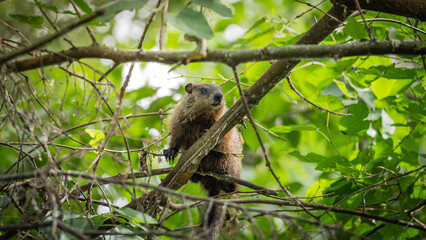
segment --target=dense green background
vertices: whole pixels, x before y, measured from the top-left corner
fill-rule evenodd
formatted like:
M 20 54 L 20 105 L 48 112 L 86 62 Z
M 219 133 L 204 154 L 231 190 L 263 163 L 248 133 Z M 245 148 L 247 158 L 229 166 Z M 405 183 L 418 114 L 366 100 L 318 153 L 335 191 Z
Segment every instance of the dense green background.
M 426 145 L 425 129 L 425 63 L 420 56 L 402 56 L 390 55 L 350 57 L 341 59 L 304 59 L 290 75 L 294 85 L 309 100 L 333 111 L 354 113 L 353 117 L 343 117 L 330 114 L 315 108 L 300 99 L 283 80 L 251 111 L 254 121 L 281 136 L 286 142 L 264 131 L 260 133 L 275 172 L 284 186 L 289 186 L 292 193 L 299 197 L 328 196 L 305 200 L 332 206 L 346 196 L 364 187 L 420 167 L 426 163 L 424 153 Z M 35 70 L 23 72 L 25 76 L 9 74 L 1 87 L 14 97 L 18 110 L 14 109 L 2 96 L 0 113 L 0 142 L 36 142 L 36 138 L 43 139 L 80 124 L 111 117 L 111 113 L 90 84 L 65 72 L 57 67 L 40 68 L 41 75 Z M 324 14 L 306 5 L 296 1 L 254 1 L 221 1 L 227 8 L 220 14 L 208 8 L 202 11 L 214 33 L 207 42 L 210 49 L 250 49 L 268 46 L 278 47 L 292 44 Z M 404 212 L 425 203 L 426 195 L 423 170 L 353 195 L 338 207 L 369 212 L 376 215 L 408 221 L 413 219 Z M 183 82 L 212 82 L 221 83 L 233 76 L 232 70 L 224 64 L 206 63 L 190 63 L 174 70 L 183 77 L 166 81 L 180 81 L 182 87 L 173 90 L 166 96 L 157 96 L 159 87 L 154 87 L 156 79 L 150 79 L 142 88 L 125 93 L 121 115 L 157 112 L 173 106 L 184 93 Z M 32 42 L 55 31 L 45 16 L 59 29 L 78 19 L 68 1 L 5 1 L 0 3 L 0 18 L 21 32 Z M 114 32 L 118 18 L 107 19 L 90 26 L 100 44 L 115 39 L 115 48 L 136 49 L 143 28 L 156 3 L 152 0 L 142 7 L 142 1 L 135 11 L 123 13 L 131 17 L 130 34 L 122 41 Z M 241 130 L 244 138 L 243 179 L 271 189 L 279 190 L 279 185 L 267 169 L 259 143 L 251 126 Z M 285 221 L 269 216 L 258 216 L 251 222 L 241 219 L 241 226 L 234 238 L 299 238 L 304 233 Z M 120 122 L 132 150 L 148 145 L 167 133 L 166 118 L 158 116 L 131 118 Z M 183 39 L 185 24 L 176 19 L 184 8 L 199 11 L 198 1 L 188 6 L 188 1 L 170 1 L 166 37 L 166 48 L 176 50 L 192 50 L 196 45 Z M 383 223 L 358 216 L 329 212 L 320 219 L 323 224 L 337 224 L 361 236 Z M 426 36 L 400 24 L 381 21 L 368 23 L 378 40 L 418 40 Z M 362 18 L 358 16 L 350 19 L 325 40 L 322 44 L 353 43 L 370 38 L 364 24 L 356 21 Z M 78 149 L 62 148 L 59 157 L 62 169 L 84 171 L 96 156 L 96 152 Z M 377 239 L 420 239 L 426 237 L 425 232 L 385 222 L 383 227 L 369 237 Z M 126 154 L 112 153 L 102 157 L 97 174 L 102 177 L 131 172 Z M 82 59 L 82 63 L 60 64 L 64 68 L 95 81 L 112 66 L 102 64 L 100 59 Z M 95 146 L 109 130 L 111 122 L 103 122 L 79 128 L 69 133 L 73 138 L 87 145 Z M 107 76 L 114 86 L 96 85 L 115 111 L 117 95 L 127 71 L 121 65 Z M 105 196 L 97 188 L 93 192 L 92 199 L 105 199 L 116 204 L 131 201 L 132 191 L 116 184 L 105 187 Z M 250 67 L 240 76 L 245 89 L 253 83 L 270 67 L 270 62 L 239 64 L 238 71 Z M 2 224 L 20 223 L 22 216 L 4 192 L 0 195 Z M 3 144 L 0 148 L 0 171 L 5 172 L 19 157 L 18 151 Z M 143 44 L 144 49 L 158 48 L 159 31 L 161 26 L 161 16 L 157 15 Z M 85 46 L 92 43 L 85 29 L 80 28 L 64 36 L 77 46 Z M 186 210 L 172 216 L 164 223 L 167 228 L 174 229 L 191 224 Z M 83 203 L 76 200 L 61 206 L 72 220 L 78 214 L 88 215 Z M 318 226 L 296 221 L 312 237 L 331 238 L 331 234 Z M 83 14 L 89 14 L 109 1 L 75 1 Z M 235 82 L 228 82 L 222 86 L 229 107 L 239 96 Z M 233 23 L 246 30 L 244 35 L 234 41 L 226 41 L 224 32 Z M 415 20 L 383 13 L 367 12 L 365 18 L 387 18 L 410 24 Z M 0 24 L 1 37 L 26 44 L 18 35 L 4 24 Z M 106 149 L 125 150 L 122 136 L 116 131 Z M 9 172 L 16 173 L 34 170 L 34 164 L 27 157 Z M 61 37 L 45 47 L 50 51 L 59 51 L 72 47 Z M 31 154 L 38 160 L 34 162 L 40 169 L 48 160 L 47 153 L 40 148 Z M 151 168 L 168 167 L 164 159 L 147 154 Z M 82 145 L 62 135 L 53 143 L 76 147 Z M 198 185 L 191 183 L 183 191 L 194 195 L 205 196 Z M 267 210 L 286 210 L 295 208 L 256 204 L 249 204 Z M 149 148 L 149 152 L 160 153 L 168 142 L 164 140 Z M 138 152 L 132 152 L 131 157 L 134 171 L 139 169 Z M 425 209 L 413 214 L 420 222 L 426 222 Z M 133 225 L 143 229 L 131 212 L 118 212 L 124 217 L 133 216 Z M 29 132 L 24 121 L 19 118 L 15 111 L 25 113 L 27 123 L 33 127 Z M 136 180 L 157 185 L 161 177 Z M 199 223 L 200 213 L 196 208 L 191 210 L 192 219 Z M 61 147 L 51 145 L 48 149 L 54 157 Z M 331 5 L 328 1 L 317 6 L 327 12 Z M 287 214 L 312 219 L 305 212 Z M 12 51 L 4 43 L 0 48 L 3 53 Z M 99 130 L 92 137 L 85 129 Z M 69 223 L 77 229 L 84 229 L 81 224 Z M 23 145 L 21 150 L 29 151 L 33 146 Z M 116 231 L 132 231 L 123 225 Z M 25 214 L 31 215 L 34 210 L 32 205 Z M 136 189 L 136 196 L 142 196 L 142 189 Z M 291 21 L 288 27 L 280 34 L 280 29 Z M 426 31 L 426 25 L 421 23 L 418 28 Z M 347 235 L 337 231 L 337 238 Z M 143 69 L 149 63 L 139 63 Z M 287 197 L 281 191 L 279 197 Z M 44 110 L 34 96 L 43 104 Z M 319 1 L 308 1 L 315 5 Z

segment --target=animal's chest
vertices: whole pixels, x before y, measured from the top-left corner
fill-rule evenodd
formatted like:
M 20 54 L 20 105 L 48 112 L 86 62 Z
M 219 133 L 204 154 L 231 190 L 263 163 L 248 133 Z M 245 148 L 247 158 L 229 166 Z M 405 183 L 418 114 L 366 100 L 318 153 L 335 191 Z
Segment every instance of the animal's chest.
M 183 136 L 183 142 L 182 140 L 183 146 L 181 147 L 185 150 L 189 148 L 214 124 L 214 122 L 200 121 L 195 121 L 188 124 L 184 124 L 180 127 L 182 127 L 184 132 L 182 138 Z

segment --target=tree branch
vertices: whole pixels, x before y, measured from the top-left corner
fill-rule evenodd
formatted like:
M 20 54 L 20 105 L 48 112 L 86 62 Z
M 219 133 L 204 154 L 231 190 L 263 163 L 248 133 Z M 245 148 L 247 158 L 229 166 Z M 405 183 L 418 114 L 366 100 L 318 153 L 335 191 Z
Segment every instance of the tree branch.
M 105 10 L 102 9 L 95 12 L 95 13 L 88 17 L 70 25 L 52 35 L 42 39 L 26 48 L 20 49 L 4 56 L 0 57 L 0 64 L 26 53 L 36 49 L 58 38 L 76 28 L 104 14 Z
M 208 197 L 201 197 L 174 191 L 167 188 L 154 186 L 144 183 L 129 182 L 117 175 L 109 178 L 101 178 L 96 175 L 72 171 L 60 171 L 53 169 L 44 168 L 36 171 L 10 174 L 4 176 L 0 176 L 0 181 L 12 181 L 35 177 L 58 176 L 65 176 L 89 179 L 99 182 L 101 184 L 121 184 L 148 188 L 152 188 L 165 193 L 180 196 L 184 198 L 200 201 L 210 201 L 221 204 L 225 204 L 230 207 L 264 213 L 267 215 L 274 215 L 273 211 L 261 210 L 257 208 L 243 207 L 240 204 L 244 203 L 271 204 L 279 206 L 300 206 L 290 198 L 264 199 L 231 199 L 225 200 Z M 372 214 L 367 212 L 341 208 L 320 204 L 301 201 L 300 204 L 307 208 L 311 208 L 317 210 L 322 210 L 359 216 L 376 220 L 426 231 L 425 225 L 417 225 L 413 223 L 402 220 Z M 426 166 L 423 166 L 408 172 L 388 178 L 376 184 L 372 184 L 362 190 L 364 191 L 391 181 L 395 179 L 401 178 L 423 170 Z M 221 174 L 203 173 L 213 177 L 217 177 L 223 180 L 227 180 L 247 186 L 246 181 Z M 0 226 L 0 230 L 14 230 L 19 229 L 19 226 L 8 225 L 4 227 Z M 21 225 L 24 229 L 45 226 L 36 223 L 26 226 Z M 267 190 L 260 186 L 256 186 L 251 189 Z M 125 207 L 134 207 L 135 202 L 131 202 Z M 422 207 L 424 203 L 421 203 L 420 205 L 411 210 L 412 211 Z M 356 190 L 351 196 L 361 192 Z M 143 173 L 137 173 L 138 175 L 147 176 Z M 306 219 L 297 219 L 303 221 L 310 221 Z M 158 169 L 161 171 L 170 169 Z M 129 179 L 128 175 L 125 179 Z
M 202 158 L 214 147 L 219 140 L 237 124 L 241 122 L 246 112 L 241 98 L 224 114 L 221 119 L 217 122 L 191 146 L 188 150 L 184 152 L 174 168 L 161 183 L 160 186 L 176 190 L 188 182 L 190 178 L 196 171 Z M 298 61 L 279 60 L 274 62 L 271 66 L 246 92 L 247 102 L 250 109 L 254 107 L 269 91 L 285 77 L 289 74 L 291 70 L 300 62 Z M 352 13 L 344 8 L 335 6 L 330 9 L 327 15 L 320 19 L 296 44 L 317 44 L 327 37 L 334 29 L 338 27 L 343 20 Z M 131 206 L 142 206 L 144 211 L 152 210 L 149 213 L 154 214 L 157 206 L 162 200 L 162 193 L 157 191 L 153 191 L 131 202 Z M 335 20 L 336 17 L 340 21 Z
M 426 5 L 424 0 L 373 0 L 375 1 L 367 0 L 358 0 L 359 3 L 362 9 L 376 11 L 405 16 L 407 17 L 416 18 L 423 21 L 426 21 Z M 356 9 L 355 0 L 330 0 L 335 5 L 343 5 L 351 8 Z
M 413 41 L 367 41 L 351 44 L 322 45 L 310 44 L 307 42 L 295 45 L 280 47 L 271 47 L 246 50 L 229 50 L 223 49 L 209 50 L 205 58 L 192 59 L 191 62 L 215 62 L 224 63 L 228 65 L 234 66 L 240 63 L 281 59 L 296 60 L 311 58 L 338 58 L 351 56 L 368 55 L 399 54 L 426 54 L 426 41 L 417 42 Z M 173 50 L 165 51 L 146 51 L 122 49 L 118 49 L 102 46 L 93 45 L 84 47 L 74 48 L 56 53 L 46 54 L 40 57 L 24 59 L 6 64 L 8 72 L 19 72 L 62 63 L 85 58 L 99 58 L 112 60 L 116 63 L 135 62 L 135 61 L 146 62 L 154 62 L 170 64 L 181 63 L 184 59 L 189 59 L 194 51 L 177 51 Z

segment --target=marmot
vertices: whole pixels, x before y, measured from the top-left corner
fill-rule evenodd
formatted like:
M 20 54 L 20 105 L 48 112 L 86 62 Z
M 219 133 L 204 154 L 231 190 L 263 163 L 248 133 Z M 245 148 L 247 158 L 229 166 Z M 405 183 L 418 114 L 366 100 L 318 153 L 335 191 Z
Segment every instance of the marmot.
M 172 162 L 176 156 L 179 150 L 186 150 L 216 122 L 217 122 L 227 109 L 225 105 L 224 97 L 220 87 L 215 84 L 203 84 L 190 83 L 185 86 L 186 95 L 178 104 L 172 115 L 170 128 L 169 130 L 171 135 L 170 148 L 162 150 L 167 161 Z M 225 174 L 235 177 L 240 177 L 241 163 L 240 158 L 236 155 L 242 153 L 242 137 L 235 127 L 228 132 L 206 156 L 201 161 L 198 172 L 213 172 Z M 233 183 L 218 180 L 212 177 L 195 174 L 190 179 L 194 182 L 200 182 L 210 197 L 218 195 L 221 191 L 228 192 L 233 192 L 237 190 L 238 185 Z M 210 233 L 209 239 L 216 239 L 224 225 L 224 217 L 225 209 L 214 203 L 213 206 L 208 214 L 207 221 L 203 221 L 202 227 L 207 227 Z

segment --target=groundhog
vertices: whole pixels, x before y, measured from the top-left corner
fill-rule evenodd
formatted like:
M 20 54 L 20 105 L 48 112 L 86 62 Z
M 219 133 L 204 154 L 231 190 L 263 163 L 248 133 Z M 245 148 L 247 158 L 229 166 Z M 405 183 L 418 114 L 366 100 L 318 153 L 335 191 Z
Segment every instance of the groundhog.
M 186 95 L 178 104 L 172 115 L 169 130 L 171 135 L 170 148 L 162 150 L 166 160 L 172 163 L 179 150 L 185 150 L 189 148 L 216 122 L 217 122 L 227 109 L 225 105 L 224 97 L 220 87 L 215 84 L 200 84 L 190 83 L 185 86 Z M 235 127 L 228 132 L 206 156 L 201 161 L 198 172 L 213 172 L 225 174 L 235 177 L 240 177 L 241 163 L 240 159 L 237 155 L 242 154 L 242 142 L 240 134 Z M 209 197 L 213 197 L 222 192 L 233 192 L 237 190 L 238 185 L 233 183 L 218 180 L 212 177 L 195 174 L 191 177 L 191 181 L 200 183 L 207 192 Z M 224 225 L 224 215 L 225 209 L 214 203 L 205 221 L 201 225 L 209 230 L 209 239 L 216 239 Z

